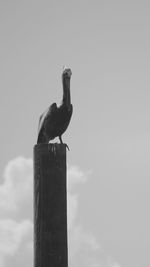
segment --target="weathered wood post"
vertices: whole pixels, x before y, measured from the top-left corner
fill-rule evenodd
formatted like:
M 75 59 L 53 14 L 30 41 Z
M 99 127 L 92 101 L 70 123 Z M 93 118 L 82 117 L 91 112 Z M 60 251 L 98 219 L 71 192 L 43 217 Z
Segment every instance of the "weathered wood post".
M 34 148 L 34 267 L 68 267 L 67 242 L 67 202 L 66 195 L 67 197 L 66 188 L 66 144 L 37 144 Z

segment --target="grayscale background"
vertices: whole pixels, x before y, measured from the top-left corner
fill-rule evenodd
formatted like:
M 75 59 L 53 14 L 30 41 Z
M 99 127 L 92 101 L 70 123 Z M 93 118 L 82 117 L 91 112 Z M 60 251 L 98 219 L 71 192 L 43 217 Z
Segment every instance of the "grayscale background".
M 33 235 L 32 210 L 33 202 L 32 187 L 33 179 L 32 158 L 33 146 L 36 142 L 38 121 L 40 114 L 53 102 L 60 103 L 62 95 L 61 73 L 64 65 L 72 69 L 71 88 L 72 101 L 74 106 L 74 113 L 68 131 L 64 134 L 63 139 L 70 147 L 68 154 L 68 221 L 69 243 L 69 267 L 150 267 L 150 211 L 149 207 L 150 199 L 150 31 L 150 1 L 89 0 L 60 1 L 44 0 L 40 1 L 26 0 L 0 0 L 0 156 L 0 267 L 26 267 L 33 266 Z

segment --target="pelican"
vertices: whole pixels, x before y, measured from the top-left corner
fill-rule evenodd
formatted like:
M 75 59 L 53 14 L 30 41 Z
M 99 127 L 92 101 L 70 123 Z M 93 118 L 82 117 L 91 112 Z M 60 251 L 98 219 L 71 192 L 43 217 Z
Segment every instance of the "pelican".
M 63 97 L 61 105 L 57 107 L 56 103 L 51 104 L 47 109 L 40 117 L 39 121 L 38 134 L 37 144 L 46 143 L 48 143 L 56 137 L 58 137 L 60 141 L 60 143 L 63 143 L 62 138 L 63 133 L 65 132 L 70 122 L 73 110 L 73 107 L 71 103 L 70 88 L 70 82 L 71 76 L 72 74 L 71 69 L 64 67 L 62 75 L 63 95 Z

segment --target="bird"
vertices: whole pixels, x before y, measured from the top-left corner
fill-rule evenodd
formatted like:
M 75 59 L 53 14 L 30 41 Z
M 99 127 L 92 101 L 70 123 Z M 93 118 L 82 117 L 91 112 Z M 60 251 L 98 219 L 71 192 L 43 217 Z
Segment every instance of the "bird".
M 72 116 L 73 110 L 73 105 L 71 104 L 70 85 L 70 81 L 72 73 L 71 69 L 69 68 L 64 67 L 62 74 L 62 78 L 63 96 L 62 101 L 60 107 L 59 105 L 58 107 L 56 103 L 51 104 L 41 116 L 40 115 L 38 130 L 38 135 L 37 144 L 48 143 L 56 137 L 58 137 L 60 141 L 61 144 L 63 144 L 62 137 L 63 134 L 66 130 L 70 122 Z M 70 148 L 66 145 L 68 149 Z

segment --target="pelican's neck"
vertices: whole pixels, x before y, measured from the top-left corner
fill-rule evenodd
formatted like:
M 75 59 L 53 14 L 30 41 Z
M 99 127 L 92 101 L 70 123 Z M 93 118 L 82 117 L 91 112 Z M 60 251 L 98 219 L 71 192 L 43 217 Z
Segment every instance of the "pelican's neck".
M 71 104 L 70 88 L 70 78 L 64 78 L 63 76 L 62 80 L 63 86 L 63 101 L 62 101 L 64 105 L 65 105 L 69 108 Z

